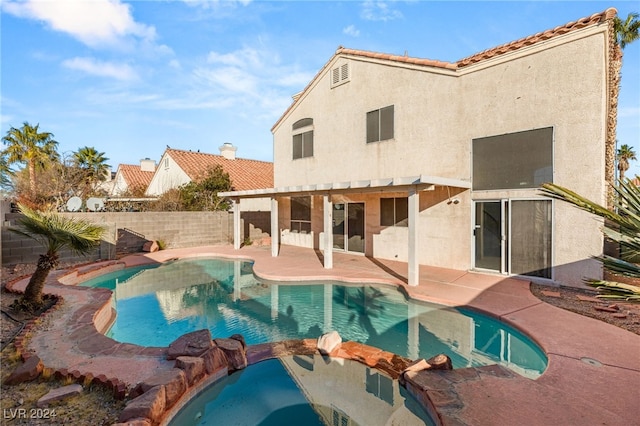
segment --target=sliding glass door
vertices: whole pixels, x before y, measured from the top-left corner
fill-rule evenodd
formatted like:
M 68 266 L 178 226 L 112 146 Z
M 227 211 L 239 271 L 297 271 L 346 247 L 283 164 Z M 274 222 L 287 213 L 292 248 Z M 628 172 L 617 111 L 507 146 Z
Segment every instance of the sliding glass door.
M 552 262 L 552 200 L 494 200 L 475 202 L 474 251 L 474 267 L 478 269 L 489 270 L 501 273 L 540 277 L 550 279 Z
M 364 253 L 365 217 L 364 203 L 335 203 L 333 206 L 333 245 L 334 249 L 360 253 Z

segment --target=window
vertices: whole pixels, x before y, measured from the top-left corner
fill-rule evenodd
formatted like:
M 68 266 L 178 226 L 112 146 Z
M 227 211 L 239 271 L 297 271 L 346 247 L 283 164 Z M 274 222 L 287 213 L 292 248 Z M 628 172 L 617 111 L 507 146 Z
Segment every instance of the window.
M 290 228 L 292 232 L 307 233 L 311 233 L 311 197 L 308 196 L 304 197 L 291 197 L 291 224 Z
M 553 181 L 553 127 L 544 128 L 496 136 L 473 139 L 472 143 L 473 171 L 473 190 L 486 190 L 536 188 L 544 183 Z
M 386 140 L 394 138 L 394 106 L 392 105 L 381 109 L 368 112 L 366 118 L 367 133 L 366 142 L 368 143 Z
M 348 82 L 350 79 L 350 72 L 348 63 L 344 63 L 336 67 L 331 70 L 331 86 L 332 88 Z
M 404 227 L 408 226 L 408 197 L 404 197 L 400 198 L 380 198 L 380 226 L 399 226 Z
M 164 164 L 164 168 L 167 169 L 169 168 L 169 158 L 165 158 Z
M 313 119 L 309 118 L 305 118 L 300 120 L 299 120 L 292 125 L 293 137 L 293 159 L 305 158 L 313 156 Z

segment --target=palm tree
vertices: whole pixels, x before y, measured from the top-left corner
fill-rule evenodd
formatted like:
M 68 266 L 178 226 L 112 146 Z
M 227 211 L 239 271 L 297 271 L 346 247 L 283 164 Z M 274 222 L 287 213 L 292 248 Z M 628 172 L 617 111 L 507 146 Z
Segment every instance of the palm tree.
M 13 176 L 13 171 L 9 168 L 8 162 L 5 155 L 0 155 L 0 192 L 11 187 L 12 184 L 11 179 L 12 174 Z
M 3 138 L 3 142 L 8 146 L 3 152 L 6 157 L 8 165 L 15 163 L 22 163 L 27 165 L 29 173 L 29 184 L 31 196 L 35 196 L 36 192 L 36 168 L 45 169 L 50 161 L 56 161 L 59 157 L 57 150 L 58 141 L 53 140 L 53 134 L 48 132 L 39 132 L 39 124 L 32 126 L 27 122 L 24 122 L 22 128 L 18 129 L 12 127 Z
M 52 212 L 47 213 L 38 211 L 19 204 L 19 208 L 23 216 L 18 222 L 21 228 L 8 228 L 13 232 L 23 235 L 36 241 L 46 248 L 46 253 L 40 256 L 34 273 L 31 277 L 22 297 L 18 302 L 18 306 L 24 309 L 34 311 L 43 305 L 42 292 L 47 277 L 50 271 L 59 265 L 59 251 L 68 247 L 74 254 L 85 255 L 90 253 L 93 248 L 97 247 L 105 231 L 104 227 L 92 223 L 88 221 L 65 217 Z
M 73 161 L 83 172 L 85 176 L 85 185 L 95 191 L 96 185 L 97 183 L 105 181 L 109 172 L 109 165 L 105 162 L 109 160 L 104 156 L 105 152 L 98 152 L 95 148 L 86 146 L 73 153 Z
M 607 205 L 609 209 L 613 208 L 613 188 L 615 177 L 615 154 L 617 115 L 617 108 L 620 89 L 621 85 L 622 51 L 627 46 L 640 38 L 640 24 L 638 13 L 633 12 L 628 14 L 627 18 L 623 21 L 616 15 L 610 22 L 612 33 L 612 53 L 611 62 L 612 72 L 610 76 L 611 87 L 609 111 L 609 118 L 607 126 L 607 136 L 605 148 L 606 152 L 606 159 L 605 172 L 606 180 L 609 184 L 607 200 Z
M 618 149 L 617 154 L 618 165 L 619 175 L 619 179 L 622 180 L 624 179 L 624 174 L 630 168 L 629 161 L 632 160 L 637 160 L 635 152 L 631 146 L 624 144 Z
M 612 256 L 605 254 L 594 257 L 601 261 L 605 270 L 616 275 L 631 278 L 640 279 L 640 265 L 631 261 L 640 256 L 640 188 L 630 181 L 619 180 L 617 185 L 613 187 L 617 195 L 615 199 L 615 211 L 600 205 L 564 187 L 555 184 L 547 183 L 542 186 L 541 191 L 550 197 L 570 203 L 580 209 L 598 216 L 604 219 L 604 226 L 602 230 L 606 238 L 619 244 L 622 249 L 623 255 Z M 597 288 L 602 294 L 598 297 L 619 299 L 640 302 L 640 286 L 616 282 L 586 278 L 586 283 Z

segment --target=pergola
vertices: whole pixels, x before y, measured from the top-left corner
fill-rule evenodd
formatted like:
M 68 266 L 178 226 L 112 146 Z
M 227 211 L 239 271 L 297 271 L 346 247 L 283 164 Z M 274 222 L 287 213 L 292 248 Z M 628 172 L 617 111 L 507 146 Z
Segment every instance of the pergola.
M 333 266 L 333 232 L 332 228 L 333 218 L 333 204 L 332 195 L 343 194 L 383 193 L 388 192 L 407 192 L 408 202 L 408 285 L 417 286 L 419 279 L 418 246 L 419 214 L 419 192 L 433 190 L 438 186 L 471 189 L 471 183 L 467 181 L 434 176 L 419 176 L 340 182 L 239 191 L 219 192 L 219 196 L 233 200 L 234 229 L 234 249 L 240 249 L 241 237 L 240 200 L 244 198 L 271 198 L 271 253 L 273 257 L 277 257 L 279 244 L 278 219 L 278 197 L 317 196 L 323 196 L 323 210 L 324 240 L 322 248 L 325 268 L 330 270 Z

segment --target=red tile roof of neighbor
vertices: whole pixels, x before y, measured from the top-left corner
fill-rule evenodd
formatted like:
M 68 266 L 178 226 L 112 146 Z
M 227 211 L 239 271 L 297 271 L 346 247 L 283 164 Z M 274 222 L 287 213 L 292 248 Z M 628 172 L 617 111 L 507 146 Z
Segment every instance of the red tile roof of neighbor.
M 232 160 L 219 155 L 173 149 L 166 149 L 166 152 L 182 169 L 192 180 L 196 180 L 207 172 L 211 168 L 217 165 L 221 165 L 224 171 L 229 174 L 232 185 L 232 189 L 237 191 L 267 188 L 273 188 L 273 163 L 269 162 L 247 159 L 237 158 Z
M 332 57 L 301 92 L 294 97 L 294 101 L 273 126 L 272 132 L 276 127 L 289 112 L 297 102 L 301 94 L 307 91 L 315 80 L 327 69 L 335 57 L 341 55 L 361 57 L 415 65 L 445 69 L 455 71 L 470 65 L 550 39 L 579 29 L 598 24 L 614 18 L 618 11 L 614 8 L 610 8 L 602 12 L 570 22 L 564 25 L 489 49 L 452 63 L 442 61 L 398 55 L 389 54 L 345 48 L 340 46 Z
M 120 164 L 118 169 L 124 178 L 130 190 L 137 187 L 145 189 L 147 188 L 153 178 L 154 172 L 150 171 L 142 171 L 140 165 L 134 165 Z

